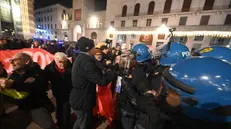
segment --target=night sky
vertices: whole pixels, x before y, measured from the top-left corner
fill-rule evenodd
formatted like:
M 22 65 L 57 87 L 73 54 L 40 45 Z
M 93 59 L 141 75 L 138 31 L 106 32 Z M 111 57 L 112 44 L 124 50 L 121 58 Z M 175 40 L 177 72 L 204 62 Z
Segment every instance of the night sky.
M 35 0 L 35 9 L 44 7 L 58 3 L 59 3 L 67 7 L 71 8 L 72 6 L 72 0 Z M 106 8 L 106 0 L 95 0 L 96 2 L 96 10 L 105 10 Z

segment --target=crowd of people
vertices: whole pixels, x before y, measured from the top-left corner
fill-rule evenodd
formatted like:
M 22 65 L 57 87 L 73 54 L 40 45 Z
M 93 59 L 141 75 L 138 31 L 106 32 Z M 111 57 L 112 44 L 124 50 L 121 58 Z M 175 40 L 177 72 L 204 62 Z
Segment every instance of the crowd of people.
M 166 70 L 175 64 L 180 60 L 188 59 L 191 55 L 187 47 L 179 43 L 170 43 L 164 46 L 158 56 L 153 56 L 145 44 L 137 44 L 129 51 L 122 52 L 119 45 L 114 48 L 108 48 L 107 44 L 102 44 L 95 46 L 94 41 L 85 37 L 81 37 L 75 45 L 71 45 L 66 50 L 66 54 L 64 51 L 49 49 L 50 52 L 54 54 L 54 60 L 43 69 L 41 69 L 38 63 L 34 62 L 28 54 L 22 53 L 15 54 L 10 61 L 13 68 L 13 73 L 8 75 L 2 63 L 0 63 L 0 92 L 4 97 L 4 103 L 13 103 L 19 107 L 12 112 L 1 117 L 0 122 L 0 128 L 25 129 L 32 121 L 42 128 L 47 129 L 90 129 L 94 127 L 94 123 L 100 111 L 93 112 L 99 109 L 101 104 L 103 108 L 108 107 L 108 109 L 103 109 L 108 122 L 116 121 L 116 124 L 121 126 L 115 128 L 128 129 L 148 129 L 187 128 L 193 128 L 193 125 L 180 127 L 182 123 L 191 122 L 191 119 L 186 118 L 182 113 L 180 108 L 181 98 L 177 91 L 169 88 L 163 80 L 163 76 Z M 38 42 L 34 40 L 32 48 L 41 48 L 45 49 L 44 44 L 42 45 Z M 54 121 L 51 116 L 52 109 L 55 109 L 57 121 Z M 52 90 L 54 99 L 47 97 L 47 90 Z M 107 93 L 99 103 L 98 98 L 102 92 Z M 11 94 L 5 94 L 9 90 L 13 90 L 18 97 Z M 48 44 L 55 46 L 55 41 Z M 193 55 L 197 55 L 196 51 L 192 51 Z M 68 60 L 71 55 L 72 61 Z M 105 99 L 106 96 L 111 99 Z M 111 103 L 105 102 L 110 100 Z M 188 54 L 181 54 L 183 52 Z
M 18 106 L 17 110 L 1 118 L 0 127 L 16 128 L 21 129 L 25 129 L 30 123 L 32 121 L 37 124 L 42 128 L 47 129 L 57 128 L 66 129 L 72 128 L 71 119 L 71 108 L 77 116 L 77 120 L 74 125 L 74 128 L 89 128 L 92 126 L 93 114 L 93 108 L 95 107 L 96 99 L 96 84 L 99 86 L 106 86 L 113 81 L 115 82 L 117 75 L 115 71 L 115 58 L 121 54 L 120 46 L 117 46 L 117 49 L 113 49 L 113 51 L 109 51 L 109 48 L 105 45 L 95 48 L 94 41 L 87 38 L 83 37 L 78 40 L 78 42 L 75 48 L 75 59 L 71 62 L 68 58 L 68 54 L 49 49 L 51 53 L 54 53 L 54 60 L 42 70 L 38 64 L 32 60 L 32 59 L 28 54 L 20 53 L 15 54 L 10 61 L 13 68 L 13 74 L 8 75 L 1 61 L 0 66 L 0 78 L 1 92 L 4 97 L 4 103 L 12 103 Z M 47 90 L 52 90 L 55 101 L 56 116 L 57 122 L 54 123 L 49 112 L 53 105 L 47 96 Z M 5 95 L 4 92 L 8 89 L 15 89 L 20 94 L 25 96 L 18 99 Z M 32 48 L 45 48 L 38 41 L 34 41 L 31 45 Z M 0 40 L 3 41 L 4 49 L 10 49 L 6 47 L 12 42 L 4 40 Z M 12 114 L 13 118 L 10 121 L 15 121 L 15 125 L 6 121 Z M 54 42 L 50 42 L 50 45 L 54 45 Z M 19 119 L 23 117 L 22 121 Z M 69 56 L 73 56 L 71 53 Z
M 72 57 L 72 50 L 75 48 L 76 42 L 70 42 L 62 41 L 50 40 L 48 41 L 40 39 L 35 39 L 23 40 L 19 38 L 0 38 L 0 50 L 14 50 L 26 48 L 40 48 L 45 50 L 51 53 L 51 54 L 55 54 L 57 52 L 63 52 L 67 54 L 69 58 L 71 55 Z

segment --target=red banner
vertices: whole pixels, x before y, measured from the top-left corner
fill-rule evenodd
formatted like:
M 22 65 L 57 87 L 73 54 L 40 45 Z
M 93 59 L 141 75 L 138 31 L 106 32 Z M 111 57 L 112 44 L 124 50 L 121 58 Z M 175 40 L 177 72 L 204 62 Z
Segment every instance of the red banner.
M 46 51 L 42 49 L 38 49 L 24 48 L 26 49 L 14 50 L 0 50 L 0 61 L 2 61 L 5 66 L 6 69 L 8 73 L 12 72 L 12 66 L 11 66 L 9 61 L 12 57 L 14 55 L 21 52 L 29 54 L 32 57 L 33 61 L 39 63 L 42 69 L 52 61 L 53 61 L 53 55 Z

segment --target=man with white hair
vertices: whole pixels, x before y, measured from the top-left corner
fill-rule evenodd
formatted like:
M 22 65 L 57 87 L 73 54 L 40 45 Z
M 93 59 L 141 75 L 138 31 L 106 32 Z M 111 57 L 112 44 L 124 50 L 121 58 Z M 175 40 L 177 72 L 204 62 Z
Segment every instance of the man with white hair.
M 70 62 L 68 59 L 67 55 L 61 52 L 57 52 L 54 56 L 54 61 L 47 65 L 44 70 L 46 74 L 47 79 L 49 80 L 52 87 L 51 87 L 53 94 L 56 99 L 56 110 L 57 126 L 61 129 L 69 129 L 70 127 L 70 117 L 71 111 L 69 103 L 69 95 L 72 88 L 71 73 L 71 67 L 72 67 Z

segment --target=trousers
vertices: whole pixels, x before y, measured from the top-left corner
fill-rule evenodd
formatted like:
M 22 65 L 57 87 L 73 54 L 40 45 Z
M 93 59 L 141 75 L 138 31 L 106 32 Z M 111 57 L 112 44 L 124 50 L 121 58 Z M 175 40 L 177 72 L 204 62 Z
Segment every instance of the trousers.
M 71 121 L 70 123 L 71 119 L 70 121 L 71 115 L 71 108 L 69 102 L 70 101 L 65 102 L 57 100 L 56 116 L 57 120 L 57 126 L 61 129 L 70 129 Z
M 74 110 L 75 115 L 76 113 L 77 119 L 74 125 L 73 129 L 92 129 L 93 119 L 93 109 L 88 111 L 78 110 Z

